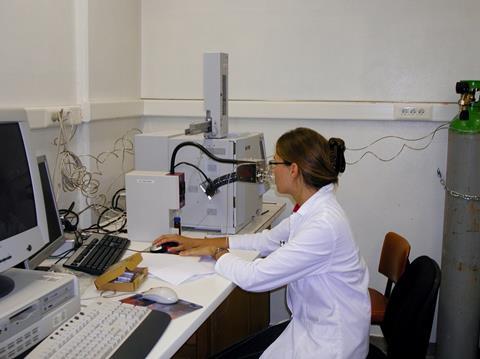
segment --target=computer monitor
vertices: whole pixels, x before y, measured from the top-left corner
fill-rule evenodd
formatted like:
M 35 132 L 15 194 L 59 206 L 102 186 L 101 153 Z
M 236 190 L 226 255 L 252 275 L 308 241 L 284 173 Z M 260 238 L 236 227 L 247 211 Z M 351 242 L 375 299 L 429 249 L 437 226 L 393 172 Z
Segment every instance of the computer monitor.
M 47 242 L 47 228 L 44 201 L 36 157 L 32 154 L 29 136 L 29 128 L 25 111 L 2 109 L 0 113 L 0 272 L 3 272 L 28 258 L 33 254 L 39 251 Z M 0 298 L 13 291 L 14 281 L 5 273 L 1 273 L 0 278 Z
M 37 252 L 31 256 L 24 262 L 22 267 L 29 269 L 34 269 L 65 243 L 65 239 L 63 235 L 63 230 L 60 219 L 48 166 L 46 155 L 42 155 L 37 157 L 38 166 L 44 200 L 48 232 L 48 243 L 45 245 Z

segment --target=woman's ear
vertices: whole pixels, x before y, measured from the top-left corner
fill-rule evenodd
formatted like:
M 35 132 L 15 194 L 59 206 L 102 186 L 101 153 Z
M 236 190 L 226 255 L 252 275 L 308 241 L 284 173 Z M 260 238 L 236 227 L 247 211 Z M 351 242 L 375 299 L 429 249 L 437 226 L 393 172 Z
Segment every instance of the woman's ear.
M 298 177 L 300 173 L 298 165 L 295 163 L 293 163 L 289 166 L 290 170 L 290 174 L 292 178 L 296 178 Z

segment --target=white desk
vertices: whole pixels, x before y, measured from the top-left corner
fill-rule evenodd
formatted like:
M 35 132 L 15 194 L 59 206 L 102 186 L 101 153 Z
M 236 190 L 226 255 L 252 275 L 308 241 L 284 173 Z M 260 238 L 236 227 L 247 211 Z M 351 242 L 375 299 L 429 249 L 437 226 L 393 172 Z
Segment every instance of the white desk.
M 172 320 L 170 324 L 159 341 L 149 354 L 147 358 L 151 359 L 172 357 L 187 340 L 208 318 L 215 310 L 229 295 L 235 287 L 233 283 L 216 274 L 204 278 L 176 286 L 173 286 L 161 280 L 154 278 L 148 278 L 138 290 L 143 291 L 151 287 L 160 286 L 167 286 L 173 288 L 177 293 L 180 298 L 204 306 L 202 308 Z M 250 224 L 245 227 L 240 233 L 253 233 L 261 231 L 269 227 L 272 223 L 280 214 L 286 206 L 272 203 L 265 203 L 263 207 L 262 215 L 257 218 Z M 232 253 L 240 256 L 245 259 L 252 260 L 257 257 L 258 253 L 252 251 L 232 250 Z M 150 245 L 144 242 L 132 242 L 130 248 L 137 250 L 142 250 Z M 82 304 L 88 304 L 89 300 L 82 300 Z M 88 288 L 87 292 L 92 292 L 93 288 Z M 131 296 L 133 293 L 127 293 L 125 297 Z M 115 297 L 116 301 L 123 297 Z M 127 256 L 131 253 L 127 251 Z

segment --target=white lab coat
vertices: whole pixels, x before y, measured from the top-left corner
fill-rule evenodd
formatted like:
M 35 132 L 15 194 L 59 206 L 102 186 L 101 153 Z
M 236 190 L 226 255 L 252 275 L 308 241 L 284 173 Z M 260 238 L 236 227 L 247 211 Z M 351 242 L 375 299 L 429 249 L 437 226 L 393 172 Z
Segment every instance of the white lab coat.
M 277 340 L 263 353 L 262 358 L 313 358 L 318 359 L 365 358 L 368 352 L 370 317 L 371 310 L 368 289 L 368 270 L 355 242 L 347 219 L 335 197 L 333 183 L 322 188 L 304 203 L 298 211 L 272 229 L 258 234 L 229 236 L 230 248 L 258 249 L 265 258 L 252 262 L 246 261 L 230 253 L 222 256 L 216 263 L 216 271 L 247 291 L 259 292 L 271 290 L 287 284 L 287 303 L 292 315 L 292 320 Z

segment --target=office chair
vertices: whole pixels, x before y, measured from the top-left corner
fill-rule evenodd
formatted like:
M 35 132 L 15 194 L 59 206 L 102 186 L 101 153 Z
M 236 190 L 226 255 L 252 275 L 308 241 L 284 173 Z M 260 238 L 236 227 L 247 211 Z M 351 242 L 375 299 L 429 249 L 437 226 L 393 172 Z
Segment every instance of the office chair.
M 371 324 L 378 325 L 383 322 L 385 311 L 391 291 L 393 283 L 396 283 L 403 273 L 408 263 L 408 259 L 410 251 L 410 244 L 405 238 L 393 232 L 388 232 L 385 236 L 379 263 L 378 271 L 387 277 L 387 282 L 384 294 L 370 287 L 369 291 L 371 303 Z
M 384 320 L 381 326 L 387 345 L 387 351 L 386 355 L 378 348 L 371 344 L 367 359 L 407 359 L 425 358 L 428 347 L 441 277 L 441 272 L 437 263 L 427 256 L 421 256 L 414 260 L 407 268 L 394 287 L 387 305 Z

